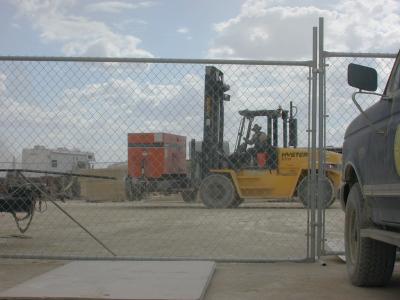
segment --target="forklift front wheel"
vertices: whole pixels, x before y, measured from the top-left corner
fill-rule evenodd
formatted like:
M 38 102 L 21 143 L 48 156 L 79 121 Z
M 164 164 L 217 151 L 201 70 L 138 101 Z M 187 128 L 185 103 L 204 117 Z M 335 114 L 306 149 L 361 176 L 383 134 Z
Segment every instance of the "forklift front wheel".
M 321 189 L 322 195 L 318 195 L 322 200 L 322 202 L 324 206 L 323 208 L 328 208 L 334 203 L 335 199 L 335 189 L 332 181 L 327 177 L 323 177 L 321 180 Z M 311 206 L 309 202 L 308 195 L 309 184 L 310 184 L 309 176 L 305 176 L 300 182 L 297 187 L 297 194 L 303 204 L 305 208 L 310 208 Z
M 199 195 L 201 200 L 207 208 L 227 208 L 231 207 L 235 204 L 236 198 L 236 193 L 235 188 L 231 180 L 226 176 L 218 174 L 213 174 L 204 178 L 200 186 Z

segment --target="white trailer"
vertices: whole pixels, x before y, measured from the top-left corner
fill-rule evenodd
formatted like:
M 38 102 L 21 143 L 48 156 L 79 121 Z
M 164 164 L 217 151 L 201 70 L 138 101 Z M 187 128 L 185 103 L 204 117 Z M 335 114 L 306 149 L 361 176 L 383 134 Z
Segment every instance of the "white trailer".
M 47 171 L 68 172 L 92 168 L 93 164 L 95 161 L 95 157 L 93 152 L 85 152 L 78 149 L 72 149 L 72 150 L 65 148 L 49 149 L 44 146 L 37 145 L 32 148 L 23 149 L 22 154 L 22 168 L 43 171 Z M 30 176 L 40 176 L 40 174 L 31 173 Z

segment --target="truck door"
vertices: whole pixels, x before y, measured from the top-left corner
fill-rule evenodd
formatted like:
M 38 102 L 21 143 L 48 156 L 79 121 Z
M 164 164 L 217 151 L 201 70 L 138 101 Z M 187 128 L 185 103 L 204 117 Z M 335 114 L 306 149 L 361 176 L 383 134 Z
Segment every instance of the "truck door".
M 388 98 L 387 101 L 390 107 L 390 114 L 387 125 L 386 144 L 385 142 L 387 154 L 385 158 L 386 182 L 390 184 L 396 184 L 400 183 L 400 58 L 398 57 L 387 86 L 385 94 Z
M 376 110 L 378 122 L 375 123 L 380 132 L 372 134 L 370 147 L 372 147 L 374 155 L 371 162 L 371 171 L 374 175 L 372 188 L 373 196 L 372 204 L 376 208 L 376 212 L 373 216 L 375 222 L 383 224 L 394 223 L 398 217 L 400 211 L 396 210 L 396 206 L 394 201 L 400 201 L 400 104 L 400 74 L 399 55 L 395 63 L 387 85 L 384 94 L 379 104 L 380 109 Z
M 384 167 L 387 153 L 386 141 L 387 139 L 386 134 L 391 105 L 388 101 L 381 99 L 365 112 L 366 114 L 373 124 L 373 126 L 369 126 L 369 143 L 367 149 L 367 159 L 360 162 L 364 165 L 365 177 L 365 183 L 375 186 L 384 183 L 386 179 L 386 171 Z

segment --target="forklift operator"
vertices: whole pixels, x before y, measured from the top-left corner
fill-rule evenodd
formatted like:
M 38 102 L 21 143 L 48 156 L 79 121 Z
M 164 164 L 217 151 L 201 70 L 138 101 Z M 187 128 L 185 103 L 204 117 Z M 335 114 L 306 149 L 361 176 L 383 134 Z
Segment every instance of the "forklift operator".
M 247 150 L 252 154 L 255 154 L 261 152 L 265 152 L 268 145 L 268 140 L 269 140 L 267 135 L 265 132 L 261 131 L 262 127 L 257 124 L 255 124 L 251 130 L 255 132 L 254 133 L 251 139 L 247 141 L 249 146 L 250 145 L 254 145 L 254 147 Z

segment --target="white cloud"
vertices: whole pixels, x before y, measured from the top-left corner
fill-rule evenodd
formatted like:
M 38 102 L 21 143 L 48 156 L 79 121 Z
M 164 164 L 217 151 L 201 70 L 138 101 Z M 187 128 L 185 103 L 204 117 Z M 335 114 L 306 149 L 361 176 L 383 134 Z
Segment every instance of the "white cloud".
M 259 40 L 267 40 L 269 36 L 268 34 L 263 28 L 259 27 L 254 27 L 250 32 L 250 37 L 249 37 L 251 41 Z
M 178 95 L 182 88 L 180 85 L 166 84 L 162 84 L 140 83 L 128 77 L 124 79 L 110 79 L 108 82 L 88 84 L 82 88 L 69 89 L 65 90 L 66 97 L 68 102 L 89 101 L 89 105 L 94 102 L 101 103 L 117 103 L 122 100 L 124 101 L 130 99 L 129 102 L 133 105 L 145 104 L 147 105 L 156 106 L 162 103 L 167 103 Z
M 21 29 L 21 25 L 17 23 L 13 22 L 12 24 L 11 22 L 11 26 L 16 29 Z
M 208 56 L 213 57 L 232 57 L 235 55 L 235 51 L 234 49 L 227 46 L 220 46 L 222 47 L 210 48 L 208 51 Z
M 155 1 L 138 1 L 134 2 L 112 1 L 106 1 L 104 2 L 100 2 L 92 3 L 86 6 L 85 9 L 92 12 L 98 12 L 115 13 L 119 13 L 126 10 L 133 9 L 150 7 L 155 5 Z
M 124 30 L 129 30 L 133 27 L 138 25 L 143 26 L 148 24 L 148 22 L 144 20 L 140 19 L 131 18 L 129 19 L 115 22 L 112 26 L 117 29 L 121 31 Z
M 186 27 L 181 27 L 177 29 L 177 33 L 183 34 L 187 34 L 189 33 L 189 29 Z
M 190 34 L 190 29 L 186 27 L 181 27 L 177 29 L 176 32 L 184 36 L 185 36 L 186 40 L 192 40 L 193 38 Z
M 400 37 L 400 2 L 395 0 L 339 0 L 328 9 L 316 6 L 296 6 L 284 5 L 282 1 L 256 0 L 247 0 L 242 6 L 240 12 L 237 16 L 214 25 L 214 29 L 217 35 L 208 52 L 208 57 L 236 57 L 256 59 L 309 59 L 311 55 L 311 27 L 318 25 L 318 17 L 325 17 L 326 22 L 325 41 L 326 49 L 333 51 L 387 51 L 392 52 L 398 48 L 398 41 Z M 381 43 L 376 41 L 386 41 Z
M 141 40 L 133 35 L 125 35 L 113 32 L 105 23 L 78 16 L 73 15 L 68 12 L 70 8 L 74 5 L 74 1 L 21 1 L 15 2 L 20 14 L 30 17 L 35 29 L 39 30 L 42 42 L 61 43 L 62 52 L 66 55 L 79 56 L 97 56 L 120 57 L 152 57 L 151 53 L 139 47 Z

